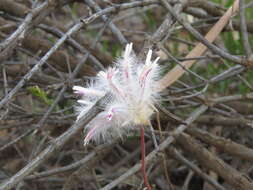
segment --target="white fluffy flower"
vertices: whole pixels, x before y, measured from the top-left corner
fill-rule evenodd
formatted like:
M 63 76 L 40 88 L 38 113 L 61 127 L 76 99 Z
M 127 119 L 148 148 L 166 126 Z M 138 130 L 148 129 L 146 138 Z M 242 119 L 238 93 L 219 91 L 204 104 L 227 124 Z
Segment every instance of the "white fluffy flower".
M 97 142 L 110 140 L 114 138 L 122 137 L 124 135 L 130 130 L 139 125 L 145 125 L 149 124 L 150 118 L 154 111 L 154 104 L 157 103 L 159 98 L 156 85 L 159 78 L 159 67 L 157 63 L 159 59 L 159 57 L 153 61 L 151 60 L 152 50 L 149 50 L 146 59 L 145 63 L 139 62 L 132 52 L 132 44 L 127 44 L 123 55 L 116 63 L 113 67 L 111 67 L 105 71 L 98 72 L 96 79 L 86 88 L 78 86 L 73 87 L 74 92 L 82 96 L 82 98 L 77 102 L 81 105 L 77 108 L 79 114 L 77 120 L 81 118 L 95 103 L 100 98 L 104 96 L 108 92 L 112 93 L 112 97 L 105 107 L 103 112 L 97 115 L 85 128 L 86 136 L 84 140 L 85 146 L 90 140 Z

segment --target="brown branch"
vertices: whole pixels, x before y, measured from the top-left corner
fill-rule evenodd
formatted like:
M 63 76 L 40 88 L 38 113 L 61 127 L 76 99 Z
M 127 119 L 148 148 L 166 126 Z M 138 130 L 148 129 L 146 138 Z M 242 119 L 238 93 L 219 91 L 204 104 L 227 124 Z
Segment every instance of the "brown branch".
M 0 190 L 6 190 L 10 189 L 16 185 L 16 184 L 22 180 L 33 171 L 44 161 L 54 152 L 58 150 L 72 137 L 81 129 L 93 119 L 98 113 L 102 111 L 101 108 L 107 101 L 110 96 L 108 93 L 107 95 L 99 100 L 84 116 L 84 117 L 77 122 L 73 125 L 65 132 L 57 138 L 52 141 L 50 145 L 46 148 L 22 169 L 13 176 L 4 182 L 0 184 Z
M 148 51 L 149 49 L 153 49 L 157 44 L 161 42 L 163 38 L 168 37 L 170 36 L 172 26 L 176 23 L 176 20 L 170 15 L 172 14 L 167 14 L 165 17 L 165 18 L 162 23 L 158 28 L 152 35 L 152 36 L 147 38 L 144 43 L 144 45 L 141 52 L 139 53 L 139 57 L 144 59 L 145 55 Z M 183 9 L 186 6 L 187 0 L 182 0 L 180 1 L 172 7 L 176 10 L 174 11 L 179 14 Z
M 22 47 L 26 49 L 35 55 L 39 55 L 38 56 L 46 54 L 50 49 L 52 45 L 49 41 L 35 36 L 27 35 L 23 41 L 22 46 Z M 68 53 L 64 50 L 58 50 L 53 53 L 53 54 L 54 55 L 49 58 L 49 62 L 55 67 L 61 71 L 63 71 L 67 72 L 68 70 L 66 62 L 66 56 Z M 3 19 L 0 16 L 0 25 L 8 25 L 12 27 L 6 28 L 5 28 L 4 32 L 8 35 L 14 31 L 15 25 L 13 22 L 7 21 Z M 87 65 L 86 65 L 82 68 L 81 73 L 90 76 L 94 76 L 96 72 L 91 66 Z M 75 57 L 71 55 L 67 55 L 70 63 L 71 69 L 74 69 L 78 63 L 79 60 Z M 11 73 L 14 74 L 18 74 L 16 73 Z
M 189 153 L 202 165 L 208 169 L 214 171 L 224 179 L 233 187 L 238 190 L 246 190 L 253 189 L 253 184 L 248 178 L 244 177 L 244 175 L 233 168 L 217 157 L 216 157 L 206 149 L 200 144 L 196 142 L 193 138 L 186 134 L 181 134 L 177 139 L 177 143 L 188 153 Z
M 29 14 L 30 9 L 28 8 L 24 5 L 20 3 L 18 3 L 14 1 L 5 0 L 1 0 L 0 3 L 0 10 L 4 12 L 6 12 L 12 15 L 20 17 L 24 17 L 28 12 Z
M 78 33 L 76 35 L 71 38 L 67 39 L 66 43 L 70 45 L 79 51 L 81 49 L 75 46 L 77 45 L 73 44 L 73 38 L 76 42 L 75 43 L 79 42 L 84 48 L 86 50 L 81 50 L 81 53 L 87 53 L 87 49 L 93 55 L 90 57 L 94 56 L 100 60 L 103 64 L 103 65 L 107 65 L 109 63 L 113 60 L 111 56 L 102 52 L 97 48 L 90 48 L 91 46 L 91 42 L 85 38 L 82 34 Z M 47 18 L 43 19 L 40 25 L 36 25 L 35 27 L 40 28 L 45 31 L 57 37 L 61 37 L 63 32 L 64 33 L 68 31 L 68 30 L 65 25 L 64 26 L 61 22 L 57 22 L 53 19 L 52 19 Z M 1 1 L 0 3 L 0 10 L 1 10 L 11 15 L 20 16 L 25 16 L 26 14 L 30 9 L 24 5 L 23 4 L 12 1 L 8 1 L 9 7 L 13 7 L 11 8 L 5 8 L 5 5 L 4 5 L 6 1 Z M 29 36 L 25 36 L 25 38 L 22 43 L 25 43 L 27 38 L 29 39 Z M 62 1 L 59 2 L 60 5 L 57 7 L 60 7 Z M 8 30 L 8 34 L 13 31 Z M 75 0 L 71 0 L 69 1 L 73 1 Z M 2 4 L 3 6 L 2 8 L 1 6 Z M 13 25 L 15 26 L 14 22 Z M 8 23 L 9 22 L 4 21 Z
M 10 101 L 10 100 L 19 89 L 23 87 L 26 82 L 31 79 L 31 78 L 45 63 L 52 55 L 56 51 L 57 51 L 62 44 L 72 35 L 82 28 L 83 26 L 88 24 L 105 14 L 107 14 L 111 12 L 113 12 L 119 9 L 122 10 L 140 6 L 150 5 L 156 3 L 158 3 L 154 0 L 146 0 L 139 2 L 139 1 L 128 3 L 121 4 L 120 6 L 114 6 L 101 10 L 101 11 L 94 14 L 87 18 L 82 19 L 65 33 L 54 45 L 41 59 L 19 82 L 15 87 L 15 88 L 10 91 L 0 102 L 0 108 L 2 108 L 6 103 Z
M 208 42 L 212 43 L 216 38 L 225 26 L 233 14 L 238 10 L 239 6 L 239 2 L 240 1 L 236 0 L 232 7 L 228 9 L 228 10 L 212 28 L 206 35 L 205 38 Z M 180 77 L 184 74 L 185 70 L 180 66 L 178 65 L 175 67 L 169 72 L 159 81 L 160 85 L 159 90 L 163 90 L 165 88 L 169 86 L 176 81 Z M 194 49 L 190 51 L 190 52 L 186 57 L 186 58 L 190 58 L 202 55 L 206 50 L 208 48 L 200 42 Z M 186 68 L 190 68 L 195 62 L 195 60 L 188 60 L 190 61 L 185 61 L 180 64 Z M 165 5 L 171 12 L 171 8 L 170 6 L 165 0 L 161 0 Z M 172 16 L 176 16 L 178 15 L 174 15 Z
M 203 141 L 204 142 L 216 147 L 219 151 L 228 153 L 241 159 L 253 162 L 253 149 L 251 149 L 241 144 L 236 143 L 230 140 L 214 135 L 202 130 L 194 128 L 187 130 L 187 134 L 188 133 L 192 136 Z
M 31 11 L 26 17 L 24 20 L 19 26 L 15 32 L 14 32 L 6 39 L 0 44 L 0 59 L 1 61 L 8 58 L 12 51 L 16 46 L 17 43 L 22 43 L 23 40 L 29 28 L 33 25 L 33 21 L 35 17 L 36 17 L 40 14 L 43 14 L 43 12 L 47 12 L 48 8 L 53 5 L 53 1 L 51 5 L 49 2 L 50 1 L 45 1 L 45 2 L 39 5 L 35 8 L 31 10 Z
M 188 160 L 174 148 L 169 148 L 168 151 L 169 155 L 171 156 L 178 161 L 185 165 L 189 168 L 195 172 L 193 173 L 195 173 L 201 177 L 207 182 L 214 187 L 219 190 L 224 190 L 226 189 L 219 184 L 219 183 L 209 176 L 203 172 L 201 171 L 202 170 L 190 161 Z
M 240 30 L 242 34 L 242 40 L 245 52 L 246 52 L 246 55 L 248 59 L 252 59 L 253 58 L 252 56 L 252 52 L 249 40 L 247 31 L 247 27 L 245 19 L 245 11 L 244 2 L 245 2 L 244 0 L 240 0 L 239 3 L 240 9 L 239 13 L 240 17 Z
M 242 118 L 236 118 L 224 117 L 216 115 L 204 115 L 206 116 L 202 116 L 197 119 L 196 122 L 200 124 L 210 125 L 214 125 L 231 126 L 229 127 L 235 126 L 248 127 L 252 127 L 253 123 L 251 120 L 249 120 Z
M 206 11 L 209 15 L 216 16 L 222 16 L 224 13 L 224 8 L 220 7 L 219 5 L 214 3 L 210 1 L 194 0 L 189 0 L 189 6 L 196 7 L 200 8 Z

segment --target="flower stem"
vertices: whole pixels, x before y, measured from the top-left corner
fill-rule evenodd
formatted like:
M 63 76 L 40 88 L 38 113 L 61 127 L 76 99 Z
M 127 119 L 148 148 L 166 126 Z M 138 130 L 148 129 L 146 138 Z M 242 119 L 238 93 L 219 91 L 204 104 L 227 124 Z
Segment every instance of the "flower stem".
M 148 190 L 152 190 L 152 189 L 148 181 L 148 179 L 146 171 L 145 162 L 145 143 L 144 128 L 142 125 L 140 128 L 141 132 L 140 130 L 141 134 L 141 171 L 143 175 L 144 183 L 147 189 Z

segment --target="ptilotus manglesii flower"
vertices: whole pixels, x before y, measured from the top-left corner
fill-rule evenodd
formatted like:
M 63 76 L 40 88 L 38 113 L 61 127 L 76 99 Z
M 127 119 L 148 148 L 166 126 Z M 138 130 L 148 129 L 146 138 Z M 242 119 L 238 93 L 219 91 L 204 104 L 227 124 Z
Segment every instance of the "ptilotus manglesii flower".
M 104 71 L 100 71 L 95 79 L 86 87 L 74 86 L 73 91 L 83 97 L 77 102 L 81 105 L 77 108 L 78 114 L 77 121 L 95 104 L 97 100 L 104 96 L 109 91 L 112 95 L 111 99 L 104 108 L 104 111 L 98 114 L 85 128 L 86 136 L 84 140 L 85 145 L 91 141 L 99 142 L 106 141 L 120 137 L 122 137 L 139 125 L 147 125 L 150 123 L 150 119 L 155 110 L 154 105 L 159 101 L 159 95 L 156 90 L 159 77 L 159 66 L 157 63 L 160 57 L 158 57 L 153 61 L 151 60 L 152 50 L 149 50 L 144 63 L 138 60 L 132 52 L 132 44 L 127 44 L 124 52 L 121 58 L 119 58 L 113 66 Z

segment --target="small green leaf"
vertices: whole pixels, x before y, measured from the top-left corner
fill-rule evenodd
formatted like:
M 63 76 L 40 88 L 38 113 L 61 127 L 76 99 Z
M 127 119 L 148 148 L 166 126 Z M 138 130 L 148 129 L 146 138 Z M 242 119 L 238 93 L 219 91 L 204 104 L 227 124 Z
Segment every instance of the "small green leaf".
M 31 87 L 26 88 L 28 89 L 28 90 L 32 95 L 37 97 L 42 101 L 48 105 L 51 105 L 53 101 L 50 99 L 45 91 L 37 86 L 33 86 Z

